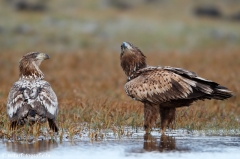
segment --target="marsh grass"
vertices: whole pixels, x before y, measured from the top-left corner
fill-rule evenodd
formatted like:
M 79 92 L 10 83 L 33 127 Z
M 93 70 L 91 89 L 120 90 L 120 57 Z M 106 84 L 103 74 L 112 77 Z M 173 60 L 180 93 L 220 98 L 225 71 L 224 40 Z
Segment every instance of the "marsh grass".
M 49 81 L 52 87 L 58 96 L 59 104 L 59 111 L 57 119 L 57 123 L 60 129 L 59 134 L 54 134 L 49 128 L 47 123 L 40 125 L 40 129 L 36 123 L 32 128 L 28 124 L 12 132 L 9 128 L 9 122 L 6 113 L 6 102 L 9 91 L 12 85 L 18 78 L 18 61 L 23 54 L 10 52 L 1 54 L 0 65 L 0 76 L 1 80 L 0 85 L 0 137 L 17 141 L 30 141 L 38 138 L 47 139 L 51 139 L 58 138 L 61 142 L 67 139 L 70 140 L 86 137 L 92 140 L 99 140 L 108 138 L 110 132 L 116 138 L 129 137 L 143 127 L 143 107 L 141 103 L 133 100 L 126 95 L 123 88 L 126 80 L 126 78 L 120 66 L 119 54 L 103 50 L 100 52 L 84 52 L 60 53 L 50 54 L 50 60 L 42 62 L 41 68 L 45 75 L 45 80 Z M 217 133 L 218 131 L 222 134 L 232 134 L 239 132 L 240 128 L 240 102 L 238 97 L 240 94 L 239 86 L 240 80 L 239 69 L 240 63 L 239 50 L 223 51 L 225 50 L 209 51 L 201 52 L 193 52 L 189 54 L 184 54 L 176 52 L 170 52 L 166 53 L 160 52 L 153 52 L 145 53 L 147 57 L 147 61 L 149 65 L 168 65 L 183 68 L 197 72 L 201 76 L 217 82 L 233 91 L 235 96 L 228 100 L 224 101 L 209 100 L 196 102 L 191 106 L 177 109 L 177 113 L 176 120 L 173 126 L 174 129 L 183 129 L 191 132 L 196 130 Z M 159 128 L 160 124 L 155 127 Z

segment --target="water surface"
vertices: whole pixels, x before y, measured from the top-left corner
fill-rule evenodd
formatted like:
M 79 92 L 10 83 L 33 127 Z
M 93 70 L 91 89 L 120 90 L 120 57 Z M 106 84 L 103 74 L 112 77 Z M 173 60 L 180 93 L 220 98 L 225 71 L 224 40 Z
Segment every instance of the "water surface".
M 229 159 L 233 158 L 234 159 L 240 158 L 240 137 L 222 136 L 159 136 L 146 135 L 142 136 L 137 136 L 129 138 L 124 138 L 120 140 L 116 139 L 111 139 L 91 142 L 89 139 L 85 139 L 72 142 L 64 141 L 61 145 L 58 141 L 50 140 L 44 140 L 31 143 L 24 143 L 8 142 L 0 141 L 0 158 L 52 158 L 50 159 L 59 158 L 96 158 L 100 159 L 113 158 L 117 159 L 122 158 L 132 159 L 137 158 L 182 158 L 207 159 L 205 158 Z

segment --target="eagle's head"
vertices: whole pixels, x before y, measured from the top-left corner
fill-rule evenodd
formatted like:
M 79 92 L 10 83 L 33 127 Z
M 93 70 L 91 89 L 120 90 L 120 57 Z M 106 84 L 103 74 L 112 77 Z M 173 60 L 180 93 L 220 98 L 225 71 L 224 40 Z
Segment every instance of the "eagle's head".
M 44 78 L 44 75 L 39 68 L 40 65 L 42 61 L 50 58 L 49 55 L 48 55 L 44 53 L 35 52 L 31 52 L 26 54 L 20 59 L 19 63 L 20 77 L 20 78 L 31 79 L 41 78 L 40 79 Z
M 146 58 L 142 52 L 136 47 L 131 43 L 129 42 L 123 42 L 121 46 L 121 56 L 120 54 L 121 65 L 126 75 L 129 76 L 136 71 L 147 66 L 146 62 Z
M 131 43 L 129 42 L 123 42 L 121 46 L 121 55 L 125 54 L 129 54 L 133 53 L 131 54 L 135 53 L 136 54 L 140 54 L 145 57 L 141 51 Z

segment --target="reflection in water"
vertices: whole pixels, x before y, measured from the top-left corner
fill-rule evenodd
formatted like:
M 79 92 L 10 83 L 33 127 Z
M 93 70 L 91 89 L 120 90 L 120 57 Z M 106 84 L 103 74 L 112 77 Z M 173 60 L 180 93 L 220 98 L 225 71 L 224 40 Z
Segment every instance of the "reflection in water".
M 174 150 L 178 149 L 176 147 L 176 143 L 175 138 L 170 136 L 162 135 L 160 141 L 159 147 L 159 151 L 168 150 Z
M 59 146 L 55 140 L 41 140 L 33 143 L 28 143 L 12 142 L 8 142 L 6 143 L 7 149 L 8 151 L 20 153 L 29 154 L 34 154 L 43 152 L 52 150 L 53 149 Z
M 160 142 L 157 142 L 157 139 L 149 134 L 145 134 L 144 137 L 144 141 L 143 146 L 144 150 L 149 151 L 161 151 L 159 152 L 171 150 L 176 150 L 176 143 L 175 138 L 170 136 L 162 135 L 160 139 Z
M 157 151 L 161 152 L 172 151 L 185 151 L 189 150 L 185 147 L 186 148 L 181 147 L 177 147 L 176 145 L 176 141 L 175 137 L 170 136 L 162 135 L 160 139 L 160 142 L 157 141 L 157 139 L 149 134 L 145 134 L 144 137 L 143 149 L 146 151 Z

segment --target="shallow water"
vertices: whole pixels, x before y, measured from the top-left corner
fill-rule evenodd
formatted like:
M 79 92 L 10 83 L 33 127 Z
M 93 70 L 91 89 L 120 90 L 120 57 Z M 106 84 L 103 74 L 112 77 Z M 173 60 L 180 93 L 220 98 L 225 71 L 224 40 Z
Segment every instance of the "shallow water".
M 0 142 L 0 158 L 70 158 L 96 158 L 101 159 L 112 158 L 116 159 L 121 158 L 133 159 L 134 158 L 189 158 L 199 159 L 214 158 L 220 159 L 231 158 L 235 159 L 240 158 L 240 137 L 222 136 L 172 136 L 146 135 L 144 136 L 137 136 L 129 138 L 125 138 L 120 140 L 114 139 L 109 139 L 107 140 L 90 142 L 89 139 L 72 142 L 65 141 L 60 144 L 59 142 L 51 140 L 44 140 L 31 143 L 26 143 Z

